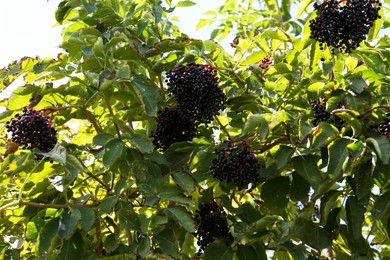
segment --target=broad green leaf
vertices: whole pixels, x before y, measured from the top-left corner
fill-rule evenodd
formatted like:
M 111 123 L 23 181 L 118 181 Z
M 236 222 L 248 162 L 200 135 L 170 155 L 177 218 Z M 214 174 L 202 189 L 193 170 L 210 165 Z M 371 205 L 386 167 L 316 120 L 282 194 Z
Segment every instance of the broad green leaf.
M 287 196 L 289 192 L 290 186 L 290 181 L 288 177 L 278 177 L 268 181 L 261 186 L 261 197 L 264 202 L 262 206 L 266 208 L 268 213 L 277 215 L 282 213 L 286 208 L 287 204 L 289 200 Z
M 77 209 L 79 210 L 81 215 L 80 222 L 81 226 L 87 231 L 89 231 L 92 227 L 96 219 L 95 212 L 93 209 L 89 208 L 81 208 Z
M 104 245 L 104 247 L 109 254 L 118 248 L 118 242 L 115 235 L 113 234 L 109 234 L 105 239 L 103 243 Z
M 142 153 L 149 153 L 153 152 L 154 148 L 154 146 L 151 140 L 144 134 L 138 134 L 136 133 L 132 135 L 129 141 Z
M 278 28 L 268 28 L 262 33 L 261 37 L 264 38 L 269 39 L 267 38 L 274 39 L 284 41 L 288 41 L 292 40 L 292 37 L 285 32 Z
M 299 19 L 302 14 L 307 7 L 312 3 L 312 0 L 303 0 L 299 2 L 299 4 L 297 12 L 296 19 Z
M 244 222 L 248 224 L 252 224 L 254 222 L 259 220 L 262 216 L 259 210 L 254 208 L 255 207 L 251 204 L 247 202 L 240 206 L 238 211 L 237 212 L 237 216 Z M 228 208 L 228 210 L 232 212 L 233 210 L 234 209 Z M 225 204 L 224 204 L 225 206 L 227 205 Z
M 206 260 L 229 260 L 233 259 L 233 252 L 231 248 L 224 243 L 219 243 L 221 244 L 211 244 L 205 248 L 203 259 Z
M 78 223 L 78 222 L 81 218 L 81 214 L 79 210 L 72 210 L 69 212 L 64 212 L 61 217 L 61 221 L 60 219 L 58 234 L 60 239 L 64 239 L 70 236 L 76 230 Z
M 351 86 L 354 91 L 359 94 L 363 92 L 368 86 L 367 82 L 361 76 L 357 74 L 354 74 L 354 75 L 350 77 Z
M 118 215 L 119 221 L 121 225 L 130 229 L 130 230 L 141 231 L 140 227 L 141 225 L 141 223 L 137 213 L 133 210 L 128 210 L 120 209 L 118 213 Z
M 250 245 L 238 245 L 237 252 L 236 252 L 238 260 L 258 260 L 259 258 L 259 257 L 256 253 L 255 249 Z
M 35 222 L 31 221 L 29 222 L 28 223 L 26 229 L 26 239 L 32 242 L 36 242 L 37 238 L 38 238 L 39 232 L 38 228 L 39 228 Z
M 289 146 L 282 145 L 278 147 L 277 148 L 275 152 L 275 150 L 271 150 L 271 154 L 274 156 L 278 169 L 280 169 L 286 166 L 292 155 L 294 150 L 293 148 Z
M 266 215 L 251 225 L 246 231 L 248 235 L 252 235 L 252 234 L 257 232 L 261 232 L 267 229 L 275 223 L 280 220 L 281 220 L 281 217 L 276 215 Z
M 122 140 L 118 139 L 115 138 L 110 140 L 104 145 L 105 149 L 105 152 L 103 156 L 103 164 L 107 167 L 109 167 L 115 163 L 118 158 L 122 156 L 122 153 L 125 146 Z
M 181 224 L 188 232 L 194 232 L 195 229 L 195 225 L 194 221 L 189 213 L 187 212 L 185 208 L 180 206 L 175 206 L 177 207 L 171 207 L 167 208 L 167 211 L 169 211 L 177 222 Z
M 387 137 L 385 136 L 374 136 L 376 137 L 371 137 L 366 140 L 368 141 L 366 141 L 369 146 L 373 147 L 375 152 L 385 165 L 389 164 L 390 156 L 390 143 Z
M 353 235 L 349 233 L 348 228 L 344 225 L 340 225 L 340 233 L 342 236 L 343 240 L 347 242 L 348 247 L 352 254 L 351 258 L 354 259 L 358 259 L 362 256 L 366 256 L 367 258 L 365 259 L 374 259 L 374 257 L 369 257 L 368 255 L 371 250 L 369 245 L 367 241 L 362 235 L 363 234 L 359 234 L 359 237 L 356 239 L 351 236 Z
M 318 250 L 321 250 L 332 246 L 332 241 L 330 237 L 328 232 L 320 226 L 301 217 L 295 221 L 294 229 L 292 231 L 292 236 L 297 237 L 302 240 L 302 242 Z
M 73 236 L 70 238 L 64 241 L 59 255 L 56 259 L 66 260 L 71 259 L 81 259 L 83 258 L 85 253 L 84 240 L 82 236 L 79 232 L 75 232 Z
M 52 219 L 47 222 L 40 232 L 39 239 L 39 243 L 38 252 L 39 256 L 46 256 L 53 240 L 57 235 L 59 228 L 60 218 L 58 217 L 53 219 Z
M 133 86 L 136 88 L 137 95 L 139 95 L 139 96 L 143 102 L 143 104 L 147 114 L 148 115 L 153 117 L 157 115 L 157 105 L 160 94 L 158 87 L 149 80 L 148 80 L 143 77 L 139 76 L 135 76 L 132 81 Z
M 144 237 L 143 236 L 140 240 L 137 251 L 140 256 L 145 258 L 150 255 L 151 241 L 150 237 L 148 236 Z
M 176 7 L 188 7 L 196 5 L 196 2 L 194 2 L 189 0 L 185 0 L 183 1 L 179 1 L 176 5 Z
M 104 133 L 100 133 L 102 134 L 97 134 L 93 139 L 93 143 L 96 145 L 102 146 L 109 140 L 114 138 L 114 136 L 110 134 Z
M 67 155 L 66 148 L 61 145 L 62 144 L 57 143 L 53 149 L 51 151 L 44 153 L 37 151 L 37 153 L 50 158 L 54 161 L 61 163 L 63 165 L 67 164 L 66 163 L 66 159 Z
M 292 200 L 297 201 L 304 201 L 308 200 L 309 196 L 310 188 L 310 183 L 301 175 L 295 172 L 293 172 L 292 176 L 293 178 L 290 189 L 289 196 Z
M 373 210 L 372 211 L 373 218 L 376 220 L 383 220 L 387 210 L 388 211 L 389 211 L 390 205 L 390 191 L 387 191 L 387 192 L 383 194 L 375 201 Z
M 176 184 L 180 186 L 183 190 L 189 193 L 192 193 L 195 189 L 195 184 L 193 179 L 191 176 L 184 172 L 179 172 L 175 171 L 171 173 Z
M 335 190 L 330 190 L 323 195 L 321 199 L 320 210 L 320 222 L 324 227 L 327 223 L 329 214 L 333 208 L 335 208 L 338 206 L 337 203 L 341 194 L 343 194 L 339 191 Z
M 99 211 L 100 217 L 103 214 L 108 214 L 114 206 L 115 205 L 117 201 L 117 197 L 113 196 L 109 196 L 111 197 L 105 197 L 99 206 Z
M 349 139 L 340 138 L 331 143 L 328 148 L 329 157 L 328 166 L 327 172 L 332 176 L 336 177 L 343 172 L 344 169 L 349 157 L 347 146 L 351 143 L 351 140 Z
M 349 196 L 346 203 L 346 211 L 347 221 L 348 233 L 351 234 L 351 235 L 353 239 L 358 239 L 361 235 L 363 222 L 365 217 L 364 214 L 366 210 L 363 206 L 358 203 L 357 199 L 353 196 Z
M 352 127 L 353 131 L 353 136 L 359 136 L 361 132 L 362 126 L 359 120 L 355 117 L 353 113 L 347 112 L 336 112 L 335 115 L 343 120 L 344 120 Z
M 374 168 L 371 162 L 362 165 L 358 168 L 355 174 L 356 184 L 356 189 L 355 193 L 358 200 L 360 200 L 369 195 L 370 195 L 373 184 L 373 172 Z
M 337 136 L 339 132 L 336 127 L 330 124 L 325 122 L 321 122 L 317 128 L 313 131 L 313 148 L 317 149 L 327 144 Z
M 320 177 L 318 168 L 317 163 L 319 159 L 319 157 L 314 155 L 306 155 L 304 156 L 299 156 L 292 158 L 292 161 L 295 169 L 298 173 L 299 174 L 310 183 L 311 187 L 316 191 L 322 182 Z
M 308 259 L 308 255 L 305 246 L 301 244 L 299 245 L 297 245 L 292 242 L 288 241 L 283 244 L 283 247 L 287 248 L 287 249 L 293 258 L 294 259 Z
M 156 235 L 154 237 L 160 249 L 166 254 L 171 256 L 175 258 L 179 258 L 179 250 L 177 241 L 174 233 L 171 229 L 167 228 L 166 228 Z

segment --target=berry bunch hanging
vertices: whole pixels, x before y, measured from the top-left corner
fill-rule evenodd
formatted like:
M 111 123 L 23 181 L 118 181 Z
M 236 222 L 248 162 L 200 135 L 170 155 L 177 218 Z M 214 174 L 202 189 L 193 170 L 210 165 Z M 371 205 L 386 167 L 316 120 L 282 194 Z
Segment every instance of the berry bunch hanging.
M 356 49 L 365 38 L 369 31 L 375 21 L 380 18 L 379 12 L 381 4 L 378 0 L 323 0 L 325 1 L 321 4 L 314 3 L 314 8 L 317 12 L 317 16 L 315 19 L 311 20 L 309 25 L 311 32 L 311 37 L 319 42 L 322 50 L 324 42 L 333 51 L 337 49 L 342 52 L 351 52 L 351 50 Z
M 16 114 L 14 118 L 6 122 L 6 128 L 9 133 L 11 133 L 11 140 L 23 148 L 31 150 L 37 148 L 42 152 L 48 152 L 53 149 L 57 142 L 56 133 L 57 133 L 55 129 L 52 125 L 50 120 L 48 116 L 44 115 L 39 111 L 33 109 L 25 108 L 23 110 L 23 114 Z
M 176 142 L 187 141 L 191 140 L 194 136 L 196 131 L 196 127 L 192 119 L 184 114 L 179 112 L 177 108 L 166 108 L 163 110 L 159 111 L 156 119 L 157 123 L 157 127 L 153 135 L 153 143 L 156 149 L 160 149 L 165 150 L 172 144 Z
M 341 127 L 341 125 L 345 122 L 336 116 L 326 110 L 326 104 L 327 99 L 326 97 L 322 97 L 317 100 L 313 100 L 311 103 L 313 113 L 314 111 L 313 122 L 314 126 L 316 126 L 320 124 L 320 122 L 327 122 L 336 124 L 337 127 Z
M 257 160 L 249 144 L 244 140 L 238 143 L 227 142 L 227 147 L 217 148 L 215 151 L 217 157 L 213 159 L 212 164 L 210 170 L 214 178 L 218 179 L 220 181 L 224 181 L 228 183 L 232 182 L 236 186 L 241 190 L 242 189 L 247 188 L 250 183 L 255 185 L 259 182 L 260 178 L 259 171 L 261 167 L 260 163 Z
M 379 129 L 380 133 L 386 136 L 390 139 L 390 118 L 386 118 L 380 125 L 379 123 Z
M 207 245 L 211 243 L 217 238 L 224 239 L 227 243 L 232 241 L 233 238 L 229 230 L 225 212 L 224 212 L 223 208 L 216 203 L 215 200 L 211 200 L 211 201 L 203 203 L 199 205 L 199 209 L 195 213 L 195 220 L 197 227 L 195 234 L 198 240 L 197 245 L 203 250 Z
M 213 118 L 213 116 L 219 114 L 219 110 L 224 108 L 224 104 L 225 96 L 218 84 L 218 78 L 215 69 L 208 65 L 202 65 L 191 63 L 185 66 L 180 66 L 171 70 L 166 73 L 166 82 L 168 86 L 168 90 L 173 93 L 176 101 L 178 110 L 183 113 L 194 119 L 195 123 L 209 123 Z

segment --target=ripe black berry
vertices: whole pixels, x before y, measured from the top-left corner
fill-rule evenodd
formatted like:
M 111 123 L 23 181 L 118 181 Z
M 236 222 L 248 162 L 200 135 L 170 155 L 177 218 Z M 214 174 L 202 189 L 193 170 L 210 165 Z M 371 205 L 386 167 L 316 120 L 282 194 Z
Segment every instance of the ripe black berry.
M 390 118 L 386 118 L 379 126 L 379 129 L 380 133 L 386 136 L 390 139 Z
M 56 135 L 56 131 L 48 117 L 44 115 L 40 112 L 32 109 L 24 108 L 22 115 L 16 114 L 15 117 L 6 123 L 7 132 L 11 133 L 11 140 L 23 148 L 31 150 L 37 148 L 42 152 L 48 152 L 53 149 L 57 141 Z M 37 157 L 38 160 L 41 157 Z
M 317 126 L 320 122 L 325 121 L 323 122 L 329 121 L 331 117 L 331 113 L 327 111 L 326 110 L 326 98 L 320 98 L 319 100 L 315 100 L 311 102 L 312 109 L 314 113 L 313 122 L 314 126 Z
M 184 114 L 179 112 L 177 108 L 166 108 L 163 110 L 159 111 L 156 119 L 157 123 L 157 128 L 153 135 L 153 143 L 156 149 L 166 150 L 170 145 L 176 142 L 186 141 L 190 141 L 194 136 L 196 131 L 196 127 L 192 119 Z
M 341 52 L 351 52 L 351 50 L 356 49 L 365 38 L 373 24 L 380 17 L 378 13 L 380 9 L 381 3 L 377 0 L 326 0 L 321 4 L 314 3 L 314 8 L 317 12 L 317 17 L 310 21 L 311 38 L 312 38 L 320 42 L 320 48 L 322 49 L 325 42 L 331 49 L 333 51 L 338 48 Z
M 191 63 L 186 66 L 180 66 L 171 70 L 166 73 L 166 82 L 168 86 L 168 90 L 172 92 L 175 98 L 177 105 L 177 109 L 182 113 L 193 119 L 195 123 L 209 123 L 213 118 L 213 116 L 219 114 L 219 110 L 224 108 L 224 104 L 225 96 L 219 86 L 216 72 L 210 65 L 200 65 Z
M 232 241 L 234 239 L 230 233 L 226 217 L 226 214 L 221 206 L 220 206 L 213 200 L 199 205 L 199 209 L 195 213 L 195 220 L 197 227 L 195 234 L 198 240 L 197 243 L 200 248 L 203 249 L 209 244 L 213 242 L 217 238 L 224 239 L 227 243 Z
M 219 181 L 232 182 L 240 189 L 247 188 L 250 183 L 256 185 L 260 179 L 259 170 L 261 166 L 257 160 L 249 145 L 245 142 L 241 142 L 241 144 L 233 145 L 229 141 L 227 147 L 220 148 L 215 150 L 217 157 L 213 159 L 212 164 L 210 170 L 214 178 L 218 179 Z

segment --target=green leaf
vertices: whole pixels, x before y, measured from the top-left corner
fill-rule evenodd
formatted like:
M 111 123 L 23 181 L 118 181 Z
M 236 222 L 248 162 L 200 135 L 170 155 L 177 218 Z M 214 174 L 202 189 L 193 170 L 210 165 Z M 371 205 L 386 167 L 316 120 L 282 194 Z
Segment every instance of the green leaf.
M 333 176 L 337 177 L 338 175 L 342 173 L 346 163 L 347 163 L 349 156 L 348 150 L 347 147 L 351 142 L 351 140 L 349 139 L 340 138 L 331 143 L 328 148 L 329 154 L 328 168 L 327 172 Z
M 130 230 L 141 231 L 140 226 L 141 226 L 141 222 L 139 218 L 137 213 L 133 210 L 128 210 L 120 209 L 118 213 L 118 215 L 119 221 L 121 225 L 130 229 Z
M 382 161 L 385 165 L 389 164 L 390 156 L 390 143 L 387 137 L 385 136 L 375 136 L 377 137 L 372 137 L 368 138 L 366 142 L 370 147 L 374 148 L 374 150 L 378 156 Z
M 140 240 L 137 251 L 140 256 L 144 258 L 146 258 L 149 254 L 150 256 L 151 240 L 149 236 L 145 236 L 147 237 L 142 237 Z
M 292 37 L 285 32 L 278 28 L 268 28 L 262 33 L 261 37 L 264 38 L 269 39 L 267 38 L 274 39 L 284 41 L 290 41 Z
M 179 172 L 175 171 L 171 173 L 176 184 L 180 186 L 183 190 L 189 193 L 192 193 L 195 189 L 195 184 L 193 179 L 191 176 L 184 172 Z
M 362 226 L 364 222 L 365 217 L 364 215 L 365 211 L 366 211 L 364 206 L 360 205 L 357 200 L 354 196 L 349 196 L 346 203 L 346 209 L 347 221 L 348 233 L 351 234 L 352 238 L 354 239 L 358 239 L 361 235 L 362 230 Z
M 307 220 L 301 217 L 299 217 L 295 222 L 294 228 L 292 232 L 292 237 L 297 237 L 303 241 L 306 244 L 318 250 L 321 250 L 332 246 L 332 241 L 329 234 L 326 230 L 310 221 Z
M 39 243 L 38 252 L 39 256 L 46 256 L 53 240 L 57 234 L 59 229 L 60 218 L 56 216 L 56 218 L 49 220 L 45 225 L 40 232 L 39 239 Z
M 113 234 L 109 234 L 104 241 L 104 247 L 108 253 L 110 253 L 114 251 L 118 248 L 118 242 L 115 235 Z
M 80 211 L 81 216 L 80 223 L 83 228 L 87 231 L 89 231 L 92 227 L 94 223 L 96 218 L 95 216 L 95 212 L 93 209 L 89 208 L 81 208 L 77 209 Z
M 211 244 L 205 248 L 203 259 L 206 260 L 229 260 L 233 259 L 233 252 L 231 248 L 224 243 L 219 243 L 221 244 Z
M 317 128 L 313 131 L 313 149 L 317 149 L 327 144 L 335 138 L 336 138 L 339 133 L 339 132 L 336 127 L 330 124 L 325 122 L 321 122 Z
M 166 254 L 171 256 L 177 259 L 179 258 L 179 253 L 177 241 L 174 233 L 171 229 L 167 228 L 158 233 L 154 238 L 156 239 L 160 249 Z
M 358 114 L 357 112 L 353 113 L 349 112 L 345 112 L 341 111 L 343 112 L 336 112 L 335 115 L 340 118 L 344 120 L 349 124 L 350 124 L 353 130 L 353 136 L 359 136 L 361 132 L 362 127 L 360 121 L 354 115 Z
M 81 214 L 79 210 L 72 210 L 70 213 L 66 212 L 63 213 L 60 220 L 58 234 L 60 239 L 64 239 L 70 236 L 76 230 L 78 222 L 81 218 Z
M 66 159 L 67 155 L 66 148 L 61 145 L 58 142 L 53 149 L 51 151 L 44 153 L 37 151 L 37 155 L 38 154 L 49 157 L 50 158 L 54 161 L 61 163 L 63 165 L 67 164 L 66 163 Z
M 56 259 L 61 259 L 65 260 L 74 259 L 82 259 L 84 256 L 85 251 L 84 248 L 84 240 L 82 236 L 79 232 L 75 232 L 73 236 L 69 239 L 64 241 L 62 246 L 61 249 L 60 253 Z
M 273 152 L 273 150 L 271 150 L 271 154 L 274 156 L 278 169 L 280 169 L 286 166 L 292 155 L 294 151 L 295 150 L 291 147 L 283 145 L 282 145 L 277 148 L 276 152 Z
M 133 86 L 136 88 L 137 95 L 139 96 L 142 101 L 147 114 L 147 115 L 155 117 L 157 114 L 157 105 L 160 94 L 158 87 L 149 80 L 143 77 L 139 76 L 135 76 L 132 81 Z
M 196 2 L 190 1 L 191 0 L 186 0 L 184 1 L 179 1 L 176 5 L 176 7 L 188 7 L 196 5 Z
M 258 260 L 259 258 L 259 257 L 256 253 L 255 249 L 250 245 L 238 245 L 236 255 L 237 253 L 237 256 L 238 260 Z
M 289 195 L 292 200 L 297 201 L 305 201 L 309 199 L 310 186 L 309 182 L 299 174 L 295 172 L 293 172 L 292 176 L 293 178 L 290 189 Z
M 299 3 L 299 4 L 297 12 L 296 19 L 299 19 L 302 14 L 304 11 L 309 5 L 312 1 L 313 0 L 301 0 Z
M 387 192 L 383 194 L 378 198 L 377 199 L 374 204 L 374 208 L 372 211 L 373 218 L 376 220 L 383 220 L 387 211 L 389 211 L 390 205 L 390 191 L 387 191 Z
M 154 146 L 151 140 L 147 136 L 143 134 L 138 134 L 136 133 L 132 135 L 129 141 L 142 153 L 152 153 L 154 149 Z
M 113 196 L 109 196 L 111 197 L 105 197 L 99 206 L 99 211 L 100 217 L 103 214 L 108 214 L 114 206 L 115 205 L 117 201 L 117 197 Z
M 363 92 L 368 86 L 367 82 L 358 74 L 354 74 L 349 78 L 351 83 L 352 88 L 355 92 L 359 94 Z
M 118 139 L 115 138 L 110 140 L 104 145 L 105 149 L 105 152 L 103 156 L 103 164 L 107 167 L 109 167 L 115 163 L 118 158 L 122 156 L 122 153 L 125 146 L 122 140 Z
M 177 222 L 178 222 L 189 232 L 194 232 L 195 228 L 195 224 L 194 221 L 189 213 L 188 213 L 184 207 L 180 206 L 175 206 L 177 207 L 171 207 L 167 208 L 167 211 L 169 211 Z
M 93 137 L 93 143 L 96 145 L 102 146 L 108 141 L 111 139 L 116 138 L 113 135 L 105 133 L 100 133 L 102 134 L 97 134 L 97 135 Z
M 317 163 L 319 161 L 319 157 L 315 155 L 306 155 L 302 156 L 299 156 L 292 158 L 292 161 L 295 169 L 311 186 L 316 191 L 322 182 L 322 181 L 320 177 L 318 168 Z
M 264 202 L 262 206 L 268 209 L 270 214 L 281 214 L 286 208 L 287 204 L 289 200 L 287 196 L 289 192 L 290 186 L 290 181 L 288 177 L 278 177 L 268 181 L 262 185 L 261 190 L 261 197 Z
M 356 182 L 356 192 L 355 194 L 358 200 L 360 200 L 370 195 L 373 184 L 373 172 L 374 168 L 371 162 L 369 162 L 364 164 L 359 167 L 355 174 Z

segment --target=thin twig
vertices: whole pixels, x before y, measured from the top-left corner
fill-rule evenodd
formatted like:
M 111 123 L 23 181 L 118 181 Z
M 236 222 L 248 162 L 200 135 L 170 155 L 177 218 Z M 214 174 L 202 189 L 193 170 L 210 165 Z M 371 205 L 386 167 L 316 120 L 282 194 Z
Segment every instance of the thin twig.
M 222 123 L 217 116 L 214 116 L 214 117 L 220 126 L 223 132 L 227 135 L 229 140 L 231 140 L 231 137 L 229 133 L 226 128 L 226 125 L 223 125 Z
M 95 208 L 99 206 L 99 204 L 49 204 L 33 202 L 28 202 L 21 200 L 17 200 L 19 201 L 14 201 L 0 207 L 0 212 L 6 210 L 6 209 L 16 205 L 21 206 L 28 206 L 38 208 L 50 208 L 59 209 L 78 208 Z
M 245 85 L 245 83 L 233 69 L 224 67 L 213 67 L 214 69 L 219 70 L 224 70 L 228 71 L 233 74 L 233 75 L 241 86 L 244 87 Z
M 113 119 L 114 126 L 116 130 L 118 137 L 119 138 L 121 138 L 121 134 L 118 126 L 116 122 L 115 121 L 115 115 L 112 109 L 109 99 L 105 96 L 104 98 L 110 114 L 112 115 Z

